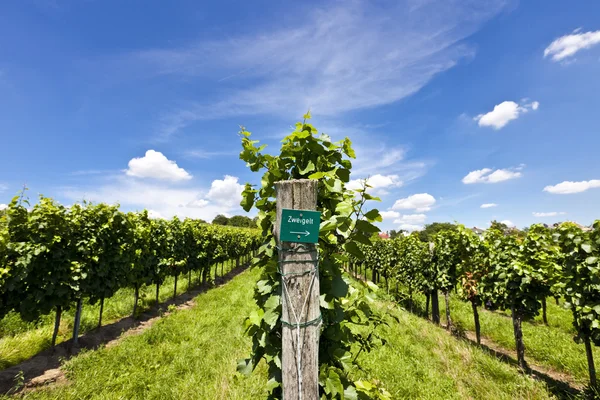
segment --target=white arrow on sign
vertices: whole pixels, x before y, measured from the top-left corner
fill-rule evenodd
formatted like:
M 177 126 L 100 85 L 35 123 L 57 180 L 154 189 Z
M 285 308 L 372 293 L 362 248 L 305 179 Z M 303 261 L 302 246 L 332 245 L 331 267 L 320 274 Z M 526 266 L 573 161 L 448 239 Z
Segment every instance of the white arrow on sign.
M 303 232 L 289 232 L 292 234 L 301 234 L 307 236 L 311 233 L 309 231 L 305 231 Z

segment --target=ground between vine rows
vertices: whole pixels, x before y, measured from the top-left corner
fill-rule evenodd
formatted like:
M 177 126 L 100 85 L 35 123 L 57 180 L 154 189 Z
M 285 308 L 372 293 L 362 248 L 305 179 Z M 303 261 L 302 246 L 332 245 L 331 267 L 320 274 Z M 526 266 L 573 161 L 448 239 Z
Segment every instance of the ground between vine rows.
M 55 349 L 48 349 L 19 364 L 6 369 L 0 372 L 0 393 L 6 393 L 18 391 L 15 387 L 18 375 L 22 374 L 24 380 L 19 390 L 29 391 L 52 382 L 60 383 L 65 381 L 64 373 L 60 367 L 62 361 L 74 356 L 83 350 L 95 350 L 102 346 L 110 347 L 116 345 L 125 337 L 139 334 L 149 328 L 161 318 L 170 314 L 167 310 L 171 306 L 175 306 L 177 310 L 191 308 L 194 304 L 194 298 L 214 286 L 198 286 L 162 303 L 157 307 L 145 311 L 136 318 L 130 316 L 122 318 L 114 322 L 88 332 L 79 338 L 79 344 L 78 348 L 73 348 L 71 339 L 57 345 Z M 217 286 L 224 284 L 242 272 L 248 266 L 243 266 L 232 270 L 216 281 Z

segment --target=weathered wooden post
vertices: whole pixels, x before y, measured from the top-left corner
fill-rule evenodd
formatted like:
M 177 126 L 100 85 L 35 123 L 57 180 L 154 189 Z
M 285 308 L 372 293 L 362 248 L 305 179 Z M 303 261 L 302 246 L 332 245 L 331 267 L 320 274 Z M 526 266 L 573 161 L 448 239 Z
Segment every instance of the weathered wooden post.
M 274 229 L 275 236 L 279 247 L 279 265 L 282 283 L 282 388 L 284 400 L 317 400 L 319 391 L 318 380 L 318 362 L 320 327 L 321 318 L 319 302 L 320 288 L 319 289 L 318 251 L 315 243 L 318 241 L 319 218 L 317 213 L 297 211 L 290 214 L 290 210 L 316 210 L 317 200 L 317 181 L 303 179 L 277 182 L 275 185 L 277 193 L 277 218 Z M 307 216 L 317 214 L 316 220 Z M 287 218 L 282 219 L 283 209 Z

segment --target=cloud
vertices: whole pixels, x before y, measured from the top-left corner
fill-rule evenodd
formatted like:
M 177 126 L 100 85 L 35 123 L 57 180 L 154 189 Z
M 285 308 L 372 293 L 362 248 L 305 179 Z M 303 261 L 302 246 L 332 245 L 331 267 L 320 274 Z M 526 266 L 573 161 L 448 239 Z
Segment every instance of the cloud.
M 125 209 L 141 210 L 146 209 L 150 210 L 159 218 L 170 218 L 174 216 L 196 218 L 210 221 L 218 214 L 230 215 L 239 214 L 244 215 L 245 213 L 238 204 L 241 198 L 241 188 L 236 177 L 226 176 L 220 180 L 214 180 L 208 190 L 189 184 L 183 188 L 180 183 L 176 186 L 164 181 L 144 181 L 123 175 L 111 179 L 110 182 L 94 188 L 67 188 L 62 190 L 62 194 L 68 199 L 75 201 L 87 200 L 112 204 L 118 203 Z
M 0 183 L 0 193 L 5 192 L 7 189 L 8 191 L 8 186 L 4 184 Z
M 427 217 L 425 214 L 406 214 L 402 216 L 394 221 L 394 224 L 423 224 L 425 221 Z
M 485 168 L 469 172 L 462 180 L 463 184 L 486 183 L 496 183 L 504 181 L 521 177 L 522 173 L 519 171 L 523 167 L 516 167 L 518 168 L 506 169 L 501 169 L 493 170 L 489 168 Z
M 427 193 L 422 193 L 418 194 L 415 194 L 405 198 L 397 200 L 392 207 L 392 210 L 396 210 L 413 209 L 418 212 L 422 212 L 429 211 L 436 201 L 433 196 Z
M 209 203 L 210 202 L 204 199 L 196 199 L 198 200 L 194 200 L 187 204 L 186 207 L 197 208 L 201 208 L 206 207 Z
M 242 198 L 241 194 L 244 189 L 244 185 L 239 184 L 237 177 L 226 175 L 223 180 L 214 180 L 208 193 L 206 198 L 227 207 L 233 207 L 241 202 Z
M 369 193 L 377 193 L 386 194 L 387 192 L 385 189 L 402 186 L 403 182 L 400 180 L 398 175 L 385 175 L 377 174 L 367 178 L 367 184 L 373 188 L 368 190 Z M 349 189 L 359 189 L 363 187 L 363 179 L 350 180 L 346 186 Z
M 383 220 L 397 218 L 400 216 L 400 213 L 395 211 L 380 211 L 380 215 L 382 216 Z
M 515 225 L 512 221 L 508 220 L 504 220 L 500 221 L 500 222 L 508 226 L 509 227 L 515 227 Z
M 131 159 L 128 164 L 128 168 L 125 172 L 129 176 L 141 178 L 152 178 L 160 180 L 169 181 L 173 182 L 178 181 L 188 180 L 192 178 L 190 174 L 182 168 L 178 167 L 175 161 L 168 160 L 162 153 L 152 150 L 148 150 L 144 157 Z
M 495 106 L 493 110 L 484 114 L 477 115 L 474 119 L 480 127 L 491 127 L 497 131 L 507 125 L 511 121 L 517 119 L 522 114 L 526 113 L 530 110 L 537 110 L 539 107 L 539 102 L 535 101 L 520 105 L 513 101 L 505 101 Z
M 560 215 L 564 215 L 567 213 L 563 212 L 532 212 L 533 216 L 538 217 L 552 217 Z
M 432 0 L 414 8 L 409 2 L 387 3 L 385 7 L 364 1 L 330 3 L 297 12 L 293 19 L 277 21 L 260 32 L 243 35 L 229 35 L 223 40 L 202 40 L 179 47 L 150 49 L 132 54 L 122 61 L 137 71 L 148 71 L 155 76 L 168 75 L 179 77 L 211 79 L 221 85 L 220 95 L 202 102 L 192 101 L 185 107 L 165 115 L 162 122 L 162 133 L 168 136 L 196 121 L 242 115 L 269 114 L 290 118 L 310 108 L 315 115 L 336 116 L 346 112 L 393 103 L 418 91 L 438 74 L 452 68 L 463 59 L 473 57 L 474 51 L 463 40 L 478 30 L 482 24 L 500 12 L 506 3 L 502 0 L 474 1 L 454 1 Z
M 596 45 L 600 44 L 600 30 L 597 31 L 581 32 L 577 30 L 571 34 L 565 35 L 554 40 L 544 51 L 544 57 L 551 56 L 552 60 L 556 62 L 575 55 L 579 50 L 588 49 Z
M 239 154 L 239 151 L 208 151 L 201 149 L 197 149 L 193 150 L 185 151 L 185 156 L 192 158 L 206 159 L 210 159 L 218 157 L 229 156 L 233 156 Z
M 165 219 L 165 218 L 161 213 L 154 210 L 148 210 L 148 214 L 149 218 L 156 219 Z
M 421 225 L 409 224 L 400 224 L 398 228 L 405 231 L 411 232 L 415 231 L 419 231 L 423 229 L 423 226 Z
M 580 181 L 576 182 L 572 181 L 564 181 L 560 183 L 553 186 L 549 185 L 542 190 L 554 194 L 567 194 L 580 193 L 592 188 L 596 188 L 600 187 L 600 180 L 591 180 L 587 181 Z
M 486 208 L 489 208 L 496 207 L 499 205 L 495 203 L 486 203 L 484 204 L 483 204 L 479 207 L 484 209 Z
M 9 206 L 6 204 L 0 204 L 0 210 L 3 210 L 7 208 Z

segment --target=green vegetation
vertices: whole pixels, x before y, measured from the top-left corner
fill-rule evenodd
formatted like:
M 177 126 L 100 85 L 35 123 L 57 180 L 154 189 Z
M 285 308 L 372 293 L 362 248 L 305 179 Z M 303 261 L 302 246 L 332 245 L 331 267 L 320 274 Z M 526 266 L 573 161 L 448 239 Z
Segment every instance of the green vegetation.
M 17 364 L 51 347 L 51 338 L 54 322 L 54 314 L 48 314 L 33 322 L 24 321 L 14 310 L 0 320 L 0 370 Z M 123 288 L 110 298 L 106 299 L 103 312 L 105 324 L 110 324 L 124 317 L 130 316 L 134 305 L 134 288 Z M 84 302 L 82 309 L 80 327 L 80 333 L 84 334 L 97 327 L 100 308 L 100 303 L 92 304 Z M 75 319 L 75 308 L 63 313 L 57 337 L 57 344 L 70 339 Z M 139 291 L 139 301 L 137 313 L 144 312 L 156 306 L 155 286 L 143 285 Z M 173 297 L 174 277 L 167 277 L 160 288 L 159 295 L 159 302 L 163 302 Z M 188 279 L 182 279 L 178 287 L 178 294 L 183 293 L 196 286 L 201 278 L 200 274 L 192 274 L 192 286 L 188 286 Z M 234 261 L 224 262 L 224 271 L 216 266 L 211 269 L 210 280 L 215 279 L 215 272 L 220 276 L 235 267 Z
M 581 384 L 585 384 L 588 377 L 585 348 L 573 341 L 574 331 L 572 327 L 572 318 L 566 310 L 549 302 L 548 307 L 548 318 L 549 326 L 544 325 L 540 315 L 531 321 L 525 320 L 522 325 L 523 339 L 528 357 L 533 363 L 570 375 Z M 500 346 L 509 349 L 514 349 L 514 333 L 510 313 L 495 311 L 480 310 L 481 334 Z M 474 331 L 473 317 L 470 305 L 451 297 L 452 321 L 461 329 Z M 600 349 L 594 348 L 594 354 L 596 358 L 600 357 Z M 419 295 L 419 306 L 423 307 L 424 297 Z
M 254 373 L 248 377 L 235 373 L 237 358 L 244 356 L 251 348 L 251 339 L 243 334 L 241 322 L 254 307 L 252 303 L 253 287 L 260 274 L 259 269 L 242 273 L 224 286 L 199 295 L 191 309 L 177 311 L 161 320 L 140 335 L 124 338 L 117 346 L 84 353 L 67 362 L 64 366 L 69 383 L 23 395 L 25 399 L 99 399 L 116 398 L 141 399 L 262 399 L 268 394 L 264 384 L 267 374 L 266 363 L 260 363 Z M 388 389 L 394 399 L 408 398 L 415 399 L 547 399 L 552 397 L 542 383 L 520 374 L 513 368 L 466 342 L 458 342 L 441 329 L 384 301 L 375 303 L 377 309 L 395 316 L 399 321 L 383 329 L 382 334 L 388 344 L 360 356 L 360 363 L 364 366 L 363 378 L 377 377 Z
M 375 329 L 382 321 L 381 317 L 370 309 L 367 284 L 359 290 L 351 290 L 342 278 L 344 265 L 348 260 L 348 254 L 361 260 L 364 256 L 358 244 L 371 245 L 371 235 L 380 231 L 372 223 L 383 220 L 377 209 L 365 209 L 365 203 L 375 198 L 366 193 L 366 187 L 354 191 L 344 188 L 350 178 L 351 160 L 356 157 L 349 138 L 334 143 L 327 134 L 318 134 L 317 129 L 306 121 L 311 117 L 307 114 L 304 121 L 296 124 L 296 129 L 283 139 L 279 156 L 263 153 L 265 145 L 259 146 L 251 138 L 251 133 L 242 128 L 242 150 L 240 157 L 253 172 L 263 171 L 259 190 L 246 183 L 241 206 L 247 211 L 256 206 L 264 243 L 257 252 L 256 265 L 264 268 L 254 297 L 259 308 L 246 319 L 247 333 L 254 338 L 251 358 L 240 362 L 240 370 L 249 371 L 263 359 L 269 365 L 269 380 L 267 384 L 271 398 L 281 398 L 282 315 L 281 298 L 281 280 L 286 278 L 279 271 L 279 246 L 286 251 L 298 251 L 294 245 L 277 243 L 272 229 L 276 221 L 275 182 L 297 179 L 317 179 L 316 209 L 322 213 L 318 249 L 311 245 L 300 251 L 318 253 L 318 267 L 308 273 L 319 274 L 320 294 L 320 317 L 308 323 L 304 314 L 299 317 L 298 322 L 323 325 L 319 332 L 319 395 L 329 398 L 343 399 L 343 397 L 389 399 L 386 391 L 373 382 L 356 381 L 351 373 L 358 353 L 371 351 L 379 342 Z
M 574 224 L 564 223 L 553 229 L 534 224 L 525 232 L 511 230 L 496 221 L 481 239 L 461 225 L 454 225 L 448 230 L 440 230 L 429 237 L 428 251 L 413 243 L 420 234 L 414 233 L 407 237 L 390 240 L 377 240 L 375 245 L 361 248 L 368 256 L 363 260 L 352 260 L 360 265 L 351 265 L 352 272 L 371 270 L 373 279 L 378 282 L 381 277 L 395 280 L 408 290 L 409 306 L 415 290 L 425 296 L 425 315 L 429 316 L 429 304 L 431 300 L 432 320 L 439 324 L 438 290 L 444 293 L 447 328 L 452 330 L 453 308 L 458 307 L 462 313 L 456 317 L 461 324 L 475 330 L 478 343 L 481 335 L 488 336 L 506 348 L 511 348 L 510 340 L 515 344 L 518 366 L 524 371 L 529 371 L 524 350 L 536 361 L 549 367 L 575 375 L 581 382 L 583 362 L 586 358 L 590 387 L 597 388 L 593 345 L 600 346 L 600 221 L 596 221 L 593 231 L 585 232 Z M 542 310 L 542 323 L 547 326 L 547 298 L 566 298 L 565 304 L 571 311 L 574 331 L 563 324 L 560 329 L 536 326 L 534 330 L 525 322 L 536 318 Z M 491 323 L 488 312 L 480 324 L 479 308 L 483 303 L 489 309 L 509 311 L 512 322 L 512 333 L 498 320 Z M 472 314 L 469 318 L 464 314 L 467 305 L 449 302 L 449 293 L 457 291 L 459 298 L 470 303 Z M 581 348 L 577 349 L 576 342 L 585 344 L 585 357 L 581 357 Z
M 60 324 L 64 313 L 69 317 L 75 308 L 74 321 L 66 321 L 73 330 L 73 344 L 76 345 L 80 333 L 102 324 L 105 302 L 121 290 L 115 301 L 119 317 L 128 314 L 121 308 L 123 294 L 133 292 L 133 305 L 128 313 L 136 316 L 141 296 L 148 296 L 146 285 L 155 285 L 155 304 L 160 300 L 160 292 L 167 278 L 172 285 L 173 297 L 177 292 L 178 277 L 184 274 L 190 279 L 194 272 L 204 284 L 213 265 L 247 256 L 258 247 L 260 236 L 257 230 L 207 225 L 195 220 L 178 220 L 150 219 L 146 211 L 139 213 L 122 213 L 117 206 L 84 202 L 67 208 L 49 198 L 41 196 L 38 202 L 28 211 L 23 194 L 12 199 L 6 212 L 0 219 L 0 318 L 7 316 L 7 321 L 0 320 L 0 366 L 6 367 L 56 343 L 60 335 L 64 336 L 65 323 Z M 97 323 L 93 324 L 81 313 L 89 314 L 90 306 L 95 310 Z M 51 332 L 48 318 L 51 313 L 54 317 L 54 326 Z M 49 335 L 44 340 L 41 334 Z
M 238 227 L 258 228 L 257 222 L 257 218 L 252 219 L 246 216 L 241 216 L 237 215 L 230 218 L 220 214 L 213 219 L 212 224 L 218 225 Z

